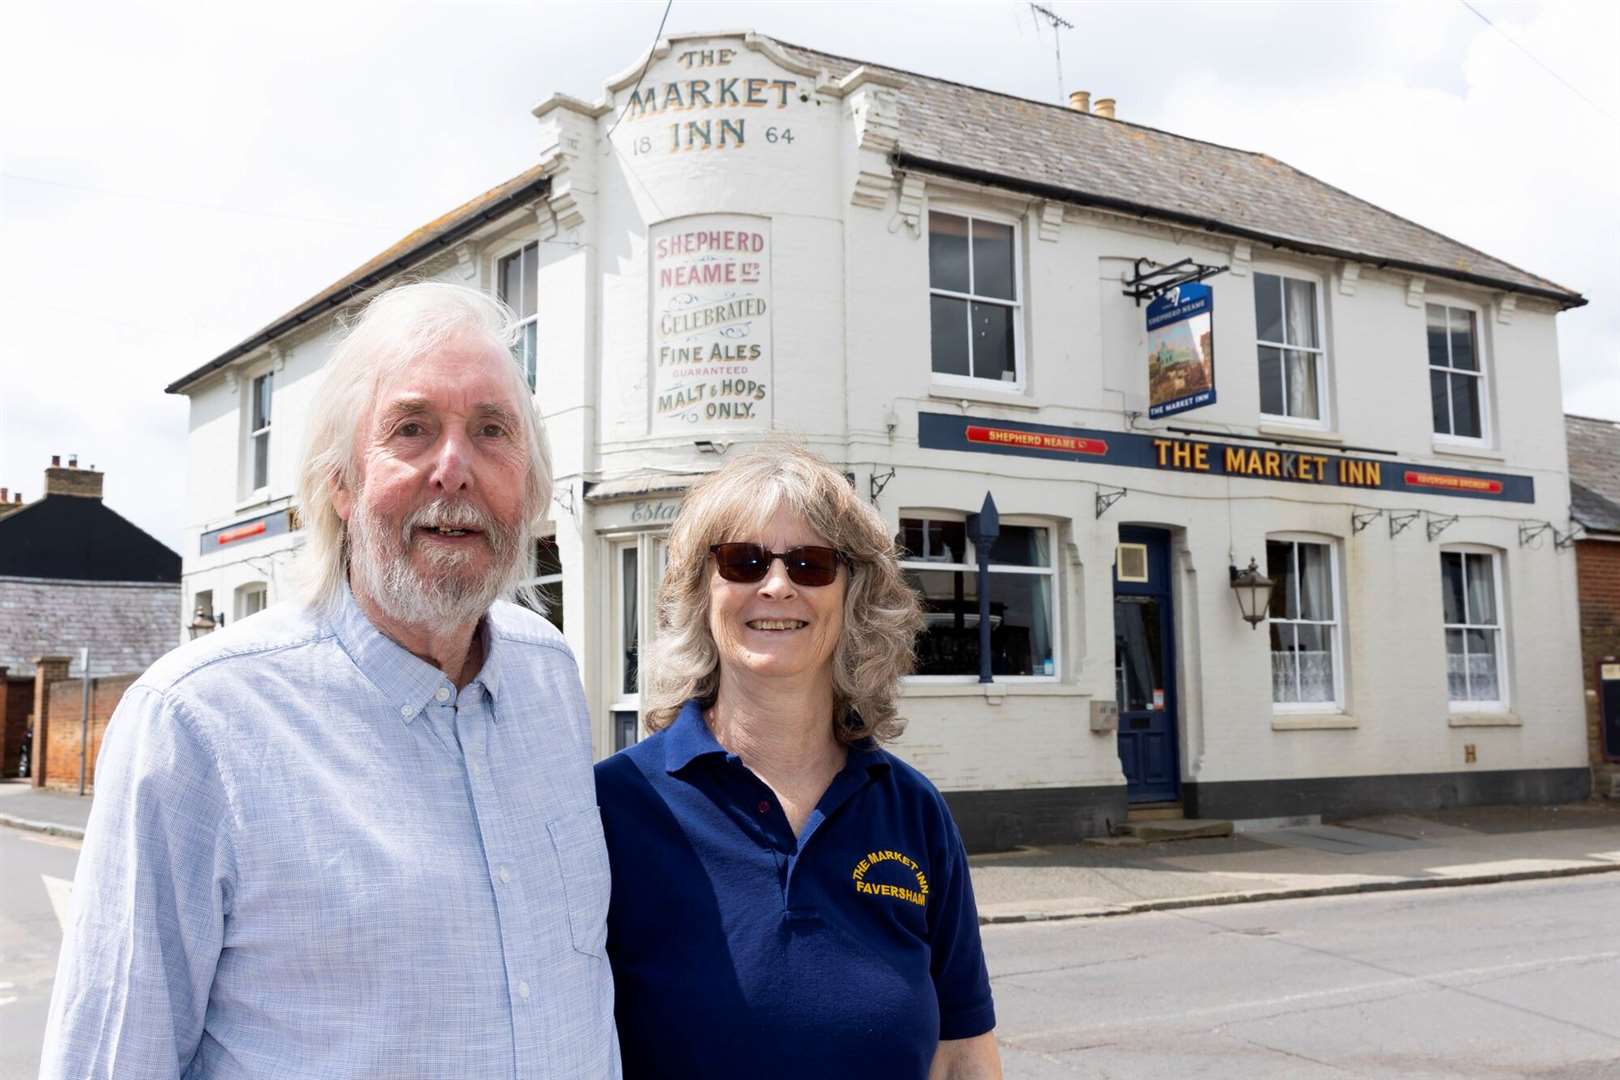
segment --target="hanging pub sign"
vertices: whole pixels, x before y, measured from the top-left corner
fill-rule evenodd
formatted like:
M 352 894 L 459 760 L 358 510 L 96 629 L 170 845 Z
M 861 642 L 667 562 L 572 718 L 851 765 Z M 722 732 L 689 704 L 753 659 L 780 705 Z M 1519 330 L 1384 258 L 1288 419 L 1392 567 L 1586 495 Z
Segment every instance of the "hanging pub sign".
M 980 452 L 1202 475 L 1241 477 L 1310 485 L 1464 497 L 1503 502 L 1534 503 L 1533 477 L 1403 463 L 1398 461 L 1158 435 L 1072 428 L 957 415 L 918 413 L 918 445 L 923 448 Z
M 742 215 L 711 214 L 683 218 L 654 225 L 650 231 L 651 267 L 651 433 L 656 434 L 769 430 L 772 328 L 769 219 Z
M 1209 405 L 1216 401 L 1213 337 L 1213 293 L 1208 285 L 1192 282 L 1171 287 L 1151 301 L 1146 310 L 1149 418 L 1157 419 Z

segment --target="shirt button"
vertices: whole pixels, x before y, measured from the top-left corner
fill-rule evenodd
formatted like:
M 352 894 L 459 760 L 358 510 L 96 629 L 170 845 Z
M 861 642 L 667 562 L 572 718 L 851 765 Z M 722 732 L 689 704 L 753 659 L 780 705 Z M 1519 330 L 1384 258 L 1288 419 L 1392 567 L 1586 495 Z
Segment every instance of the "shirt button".
M 509 883 L 511 879 L 511 875 L 509 869 L 505 866 L 501 866 L 498 871 L 499 880 L 503 883 Z
M 768 813 L 770 806 L 769 802 L 765 800 L 760 800 L 757 806 L 757 809 L 760 814 L 764 814 Z
M 400 715 L 404 718 L 410 718 L 415 714 L 416 710 L 410 704 L 402 704 L 400 707 Z
M 518 988 L 518 994 L 523 1000 L 527 1000 L 530 995 L 530 988 L 526 981 L 520 981 Z
M 470 772 L 474 778 L 481 778 L 482 772 L 481 767 L 475 760 L 469 763 Z
M 445 687 L 440 686 L 435 693 L 435 698 L 442 703 L 448 700 L 450 696 L 450 691 Z

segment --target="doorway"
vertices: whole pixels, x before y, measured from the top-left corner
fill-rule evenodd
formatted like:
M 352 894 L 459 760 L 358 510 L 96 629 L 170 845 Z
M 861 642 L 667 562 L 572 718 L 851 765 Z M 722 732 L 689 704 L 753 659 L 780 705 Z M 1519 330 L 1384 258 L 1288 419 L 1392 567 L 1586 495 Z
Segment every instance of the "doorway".
M 1179 757 L 1177 733 L 1175 630 L 1170 573 L 1170 535 L 1167 530 L 1136 526 L 1121 526 L 1114 568 L 1114 606 L 1116 694 L 1119 709 L 1117 739 L 1118 751 L 1127 784 L 1127 799 L 1132 804 L 1166 802 L 1179 799 Z

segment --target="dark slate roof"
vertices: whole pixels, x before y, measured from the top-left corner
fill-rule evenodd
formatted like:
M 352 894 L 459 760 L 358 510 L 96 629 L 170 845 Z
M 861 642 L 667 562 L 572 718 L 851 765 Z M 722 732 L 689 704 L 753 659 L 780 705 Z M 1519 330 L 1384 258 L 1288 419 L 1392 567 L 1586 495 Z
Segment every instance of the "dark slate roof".
M 70 675 L 80 675 L 79 649 L 89 645 L 92 676 L 139 673 L 178 645 L 182 626 L 181 587 L 178 583 L 65 582 L 43 579 L 0 578 L 0 664 L 9 667 L 11 676 L 30 674 L 35 657 L 54 655 L 71 656 Z
M 1620 533 L 1620 422 L 1596 418 L 1566 415 L 1565 419 L 1571 487 L 1572 516 L 1589 531 Z
M 485 223 L 500 217 L 532 200 L 550 185 L 541 165 L 536 165 L 417 229 L 369 261 L 212 360 L 166 386 L 165 393 L 183 393 L 193 382 L 306 322 L 358 296 L 437 251 L 455 244 Z
M 1265 243 L 1545 297 L 1571 308 L 1587 302 L 1577 293 L 1382 209 L 1263 154 L 1229 148 L 1126 122 L 777 42 L 793 58 L 840 78 L 861 66 L 901 79 L 899 165 L 1012 187 L 1059 200 L 1168 219 Z
M 0 519 L 0 576 L 111 582 L 180 582 L 182 557 L 95 498 L 65 495 L 48 495 Z

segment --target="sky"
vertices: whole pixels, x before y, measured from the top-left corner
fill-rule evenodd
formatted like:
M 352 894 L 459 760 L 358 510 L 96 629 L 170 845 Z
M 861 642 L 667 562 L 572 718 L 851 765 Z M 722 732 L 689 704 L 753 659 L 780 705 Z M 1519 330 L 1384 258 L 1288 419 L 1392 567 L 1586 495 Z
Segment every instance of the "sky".
M 290 0 L 277 4 L 91 2 L 12 5 L 0 82 L 0 484 L 37 498 L 51 453 L 72 454 L 104 470 L 107 503 L 177 551 L 186 525 L 187 401 L 162 390 L 430 219 L 531 166 L 540 147 L 531 106 L 558 91 L 595 101 L 607 79 L 642 59 L 665 8 L 662 0 L 593 5 L 486 0 Z M 1405 0 L 1399 3 L 1047 2 L 1073 29 L 1052 30 L 1024 3 L 707 3 L 673 0 L 665 32 L 754 29 L 796 44 L 1040 100 L 1059 101 L 1075 88 L 1118 99 L 1118 118 L 1270 155 L 1336 186 L 1581 293 L 1591 302 L 1558 318 L 1565 410 L 1620 419 L 1620 65 L 1620 3 Z

